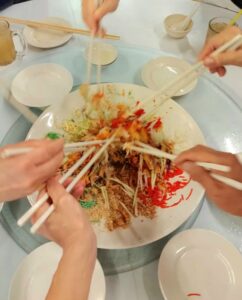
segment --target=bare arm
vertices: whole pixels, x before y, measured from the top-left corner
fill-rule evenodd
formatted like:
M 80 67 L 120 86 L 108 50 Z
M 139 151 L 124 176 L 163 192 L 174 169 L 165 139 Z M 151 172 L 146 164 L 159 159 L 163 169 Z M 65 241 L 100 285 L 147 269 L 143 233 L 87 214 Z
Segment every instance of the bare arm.
M 63 250 L 63 255 L 59 263 L 57 270 L 55 274 L 48 294 L 45 300 L 84 300 L 88 299 L 89 292 L 93 271 L 95 266 L 97 249 L 96 244 L 96 237 L 91 225 L 84 211 L 74 197 L 66 192 L 63 186 L 58 183 L 56 179 L 51 179 L 47 185 L 47 191 L 55 206 L 55 210 L 40 229 L 39 233 L 49 239 L 52 240 L 61 246 Z M 51 204 L 45 203 L 33 218 L 33 222 L 36 221 L 49 206 Z
M 63 255 L 53 279 L 52 284 L 47 297 L 46 300 L 84 300 L 88 299 L 89 292 L 92 276 L 93 270 L 95 265 L 96 257 L 95 245 L 91 246 L 93 247 L 87 246 L 83 247 L 82 243 L 87 241 L 78 241 L 66 249 L 64 249 Z

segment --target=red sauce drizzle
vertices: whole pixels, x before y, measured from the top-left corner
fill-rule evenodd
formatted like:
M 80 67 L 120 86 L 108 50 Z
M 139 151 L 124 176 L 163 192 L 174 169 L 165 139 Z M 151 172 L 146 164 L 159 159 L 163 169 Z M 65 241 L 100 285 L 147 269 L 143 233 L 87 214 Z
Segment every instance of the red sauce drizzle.
M 112 128 L 118 128 L 125 120 L 125 118 L 123 117 L 120 117 L 116 118 L 112 120 L 112 125 L 111 123 Z
M 162 123 L 160 118 L 158 118 L 158 119 L 155 124 L 154 123 L 153 129 L 160 129 L 162 127 Z
M 138 110 L 134 112 L 134 116 L 135 114 L 138 118 L 139 117 L 145 114 L 145 113 L 144 109 L 138 109 Z
M 182 174 L 185 173 L 180 169 L 176 168 L 172 168 L 174 169 L 167 170 L 165 176 L 164 175 L 166 189 L 162 190 L 157 186 L 153 188 L 149 185 L 146 189 L 145 193 L 139 195 L 139 197 L 146 205 L 148 204 L 157 206 L 163 208 L 169 208 L 174 207 L 180 204 L 182 201 L 187 200 L 190 198 L 193 192 L 193 189 L 190 190 L 188 196 L 181 195 L 179 199 L 174 203 L 170 205 L 169 206 L 168 202 L 172 197 L 176 195 L 177 191 L 181 190 L 182 189 L 189 184 L 189 183 L 191 179 L 190 178 L 186 179 Z M 170 180 L 179 175 L 179 179 L 174 182 L 170 182 Z

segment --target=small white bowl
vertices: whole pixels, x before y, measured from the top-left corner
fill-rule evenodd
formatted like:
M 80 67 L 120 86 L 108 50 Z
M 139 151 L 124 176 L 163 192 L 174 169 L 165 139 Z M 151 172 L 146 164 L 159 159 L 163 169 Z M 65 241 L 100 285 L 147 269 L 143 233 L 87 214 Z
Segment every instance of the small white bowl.
M 92 57 L 90 58 L 90 62 L 95 65 L 99 65 L 97 64 L 104 66 L 110 64 L 116 60 L 118 56 L 118 52 L 116 48 L 113 45 L 105 43 L 99 43 L 94 43 L 93 46 Z M 89 59 L 88 54 L 89 56 L 89 48 L 88 46 L 85 50 L 85 54 L 84 54 L 87 61 Z
M 180 38 L 184 38 L 192 29 L 193 25 L 193 21 L 191 20 L 189 25 L 187 29 L 182 31 L 178 31 L 173 29 L 172 26 L 183 21 L 187 16 L 179 14 L 172 14 L 174 15 L 170 15 L 164 19 L 164 24 L 167 34 L 173 38 L 180 39 Z

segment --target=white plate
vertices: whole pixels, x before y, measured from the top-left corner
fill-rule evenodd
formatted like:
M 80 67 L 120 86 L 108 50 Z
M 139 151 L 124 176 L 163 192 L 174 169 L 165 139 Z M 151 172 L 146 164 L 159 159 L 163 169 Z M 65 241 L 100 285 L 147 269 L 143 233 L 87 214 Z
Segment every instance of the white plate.
M 110 44 L 104 43 L 102 43 L 98 42 L 100 43 L 95 43 L 94 42 L 92 55 L 90 61 L 93 64 L 98 65 L 106 65 L 110 64 L 116 60 L 118 56 L 118 52 L 116 48 Z M 85 49 L 85 58 L 88 60 L 89 51 L 89 47 Z
M 45 49 L 52 48 L 60 46 L 64 44 L 70 40 L 72 36 L 72 34 L 66 33 L 60 31 L 48 30 L 38 29 L 30 27 L 28 27 L 28 26 L 24 28 L 23 33 L 24 36 L 29 45 L 39 48 Z M 51 17 L 47 18 L 42 21 L 44 22 L 57 25 L 70 26 L 71 24 L 67 21 L 61 18 Z
M 48 63 L 46 64 L 41 64 L 33 65 L 19 72 L 12 82 L 11 91 L 15 99 L 22 104 L 32 107 L 45 107 L 54 104 L 58 103 L 63 100 L 66 95 L 70 92 L 73 86 L 73 79 L 71 73 L 61 65 Z
M 146 86 L 154 90 L 158 90 L 162 88 L 166 84 L 177 76 L 191 68 L 191 65 L 185 61 L 177 58 L 171 57 L 161 57 L 151 60 L 143 67 L 141 75 L 143 81 Z M 181 96 L 186 94 L 192 91 L 196 87 L 197 81 L 196 79 L 186 87 L 178 92 L 175 96 Z
M 2 211 L 4 203 L 2 201 L 0 204 L 0 213 Z
M 33 251 L 28 256 L 24 258 L 17 270 L 12 280 L 9 293 L 9 300 L 44 300 L 48 292 L 54 274 L 57 268 L 60 259 L 62 255 L 62 249 L 54 243 L 50 242 L 41 246 Z M 92 280 L 89 297 L 88 300 L 104 300 L 106 291 L 104 274 L 100 264 L 97 260 L 95 267 Z
M 160 258 L 158 270 L 159 283 L 164 297 L 167 300 L 237 300 L 241 299 L 242 293 L 242 286 L 241 282 L 242 276 L 242 257 L 238 250 L 221 236 L 211 231 L 200 229 L 192 229 L 181 233 L 172 238 L 165 247 Z
M 182 197 L 185 199 L 189 196 L 189 200 L 184 200 L 177 206 L 171 208 L 161 209 L 157 208 L 157 216 L 152 220 L 141 218 L 143 217 L 133 219 L 131 224 L 125 229 L 118 229 L 110 232 L 100 224 L 93 224 L 97 237 L 98 247 L 106 249 L 120 249 L 136 247 L 151 243 L 167 235 L 175 230 L 187 220 L 199 205 L 204 193 L 203 188 L 192 180 L 187 186 L 179 191 L 168 201 L 169 205 L 177 201 Z M 162 117 L 164 136 L 176 141 L 175 148 L 176 153 L 193 146 L 197 144 L 205 144 L 204 138 L 198 126 L 188 113 L 179 105 L 174 100 L 168 100 L 161 109 L 157 109 L 156 114 Z M 50 107 L 42 114 L 32 127 L 26 139 L 36 139 L 43 138 L 50 131 L 60 131 L 58 125 L 65 119 L 69 118 L 72 112 L 76 109 L 81 109 L 83 106 L 83 100 L 80 95 L 79 89 L 67 96 L 63 104 Z M 109 95 L 114 102 L 123 102 L 131 105 L 136 103 L 136 101 L 144 99 L 152 94 L 151 90 L 144 87 L 130 84 L 110 84 L 104 85 L 106 93 L 113 93 Z M 36 201 L 34 195 L 28 198 L 32 204 Z M 158 133 L 155 137 L 157 139 L 164 137 Z M 92 86 L 93 91 L 97 89 L 97 86 Z M 112 85 L 112 89 L 108 88 Z

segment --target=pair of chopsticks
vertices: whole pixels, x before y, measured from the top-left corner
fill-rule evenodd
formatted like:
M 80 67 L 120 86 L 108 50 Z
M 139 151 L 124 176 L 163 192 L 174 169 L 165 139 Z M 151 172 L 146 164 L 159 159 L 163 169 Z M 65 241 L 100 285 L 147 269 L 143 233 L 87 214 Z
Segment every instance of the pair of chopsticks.
M 168 159 L 172 161 L 178 156 L 171 154 L 170 154 L 158 149 L 144 143 L 140 142 L 136 142 L 132 143 L 128 143 L 123 146 L 127 150 L 135 151 L 141 153 L 149 154 L 159 158 L 164 158 Z M 211 173 L 211 176 L 217 180 L 228 185 L 229 186 L 239 190 L 242 190 L 242 183 L 230 178 L 217 174 Z M 212 170 L 224 172 L 228 172 L 231 170 L 230 167 L 223 165 L 204 162 L 196 162 L 197 165 L 202 167 L 208 170 Z M 237 155 L 240 157 L 241 155 L 242 154 Z
M 115 134 L 110 138 L 109 138 L 101 148 L 96 153 L 84 167 L 80 172 L 65 189 L 67 192 L 71 192 L 75 186 L 80 180 L 88 171 L 92 166 L 100 157 L 111 143 L 112 143 L 116 136 Z M 85 162 L 88 157 L 93 154 L 96 148 L 93 146 L 87 150 L 79 160 L 70 168 L 68 172 L 63 175 L 59 180 L 59 183 L 62 184 Z M 47 200 L 48 200 L 49 196 L 46 192 L 23 216 L 19 219 L 17 223 L 19 226 L 23 226 L 33 215 Z M 33 235 L 42 225 L 53 212 L 55 208 L 53 203 L 45 212 L 35 223 L 30 230 Z
M 168 83 L 161 89 L 157 91 L 151 96 L 139 104 L 140 106 L 148 108 L 147 112 L 140 118 L 146 118 L 148 114 L 153 113 L 157 108 L 163 104 L 168 100 L 177 94 L 179 90 L 185 87 L 198 77 L 200 75 L 206 71 L 203 61 L 200 61 L 189 69 L 172 80 Z M 216 50 L 211 54 L 211 57 L 215 57 L 220 54 L 226 51 L 230 51 L 235 50 L 241 46 L 242 46 L 242 35 L 239 34 L 228 42 L 223 45 Z M 153 105 L 151 108 L 150 104 L 155 99 L 154 107 Z M 137 105 L 135 109 L 137 111 Z
M 68 33 L 78 34 L 87 36 L 91 36 L 91 32 L 87 30 L 65 26 L 48 23 L 41 22 L 29 20 L 14 18 L 10 17 L 0 16 L 0 20 L 3 20 L 13 24 L 16 24 L 23 25 L 35 28 L 47 30 L 54 30 L 63 32 Z M 104 38 L 114 40 L 119 40 L 120 38 L 119 36 L 115 35 L 106 34 L 105 36 L 104 34 Z
M 78 151 L 78 150 L 83 148 L 89 146 L 99 145 L 104 143 L 108 140 L 95 140 L 91 141 L 84 141 L 82 142 L 65 144 L 64 149 L 65 151 L 69 152 Z M 7 148 L 0 152 L 0 158 L 2 158 L 3 159 L 26 154 L 34 150 L 34 148 L 30 147 L 22 147 L 14 149 L 8 148 Z
M 89 86 L 91 81 L 92 63 L 92 59 L 94 46 L 94 42 L 95 36 L 93 32 L 92 31 L 89 43 L 87 58 L 87 68 L 86 79 L 85 83 L 81 84 L 80 88 L 80 92 L 84 99 L 88 100 L 89 90 Z M 100 51 L 98 48 L 98 62 L 96 74 L 97 77 L 96 78 L 98 86 L 98 91 L 101 80 L 101 70 L 100 55 Z M 103 2 L 103 0 L 96 0 L 96 8 L 98 8 Z M 98 38 L 101 38 L 100 34 L 99 36 L 98 34 Z
M 9 85 L 6 81 L 1 78 L 0 81 L 0 94 L 2 94 L 4 100 L 7 102 L 14 108 L 24 116 L 26 120 L 27 120 L 31 123 L 33 123 L 37 120 L 38 116 L 29 109 L 29 108 L 22 104 L 16 101 L 12 94 L 11 94 Z

